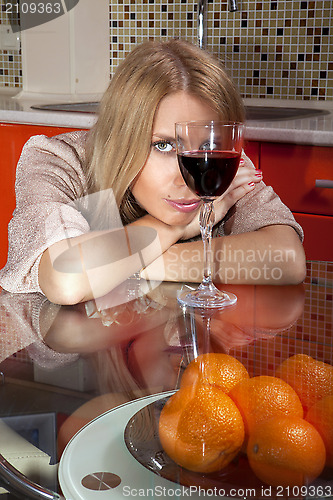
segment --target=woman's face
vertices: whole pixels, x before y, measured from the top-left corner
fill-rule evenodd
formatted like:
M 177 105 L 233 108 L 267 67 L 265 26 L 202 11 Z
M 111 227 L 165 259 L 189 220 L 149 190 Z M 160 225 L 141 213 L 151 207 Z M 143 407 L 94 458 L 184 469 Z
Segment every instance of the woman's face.
M 150 154 L 132 189 L 132 193 L 138 203 L 150 214 L 154 217 L 169 225 L 184 225 L 189 223 L 194 217 L 201 203 L 200 199 L 187 187 L 183 179 L 178 166 L 175 145 L 175 122 L 199 120 L 216 120 L 220 117 L 205 102 L 185 92 L 177 92 L 164 97 L 157 108 L 154 120 Z

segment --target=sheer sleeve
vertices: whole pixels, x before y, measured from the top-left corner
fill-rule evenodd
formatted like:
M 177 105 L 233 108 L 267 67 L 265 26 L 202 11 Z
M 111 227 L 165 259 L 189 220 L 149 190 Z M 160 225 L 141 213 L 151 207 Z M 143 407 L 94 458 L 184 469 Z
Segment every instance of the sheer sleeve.
M 6 291 L 24 293 L 41 291 L 38 282 L 38 269 L 40 258 L 47 247 L 63 239 L 77 236 L 89 231 L 89 224 L 83 215 L 71 202 L 81 196 L 85 194 L 85 177 L 82 167 L 84 155 L 84 145 L 87 132 L 79 131 L 50 138 L 43 136 L 34 136 L 25 144 L 17 166 L 15 190 L 16 194 L 16 207 L 8 227 L 8 235 L 9 245 L 7 265 L 0 271 L 0 284 Z

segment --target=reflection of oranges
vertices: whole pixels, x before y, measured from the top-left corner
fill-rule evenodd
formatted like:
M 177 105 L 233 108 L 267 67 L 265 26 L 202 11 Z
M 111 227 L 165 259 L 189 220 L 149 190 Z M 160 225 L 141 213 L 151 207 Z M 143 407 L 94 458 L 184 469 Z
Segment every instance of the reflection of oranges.
M 307 355 L 301 354 L 297 354 L 285 360 L 278 368 L 275 375 L 284 380 L 292 386 L 297 393 L 302 403 L 305 410 L 309 409 L 316 401 L 321 399 L 325 396 L 329 395 L 333 395 L 333 366 L 315 359 Z
M 244 365 L 235 358 L 229 355 L 221 353 L 207 353 L 199 356 L 190 363 L 184 372 L 181 381 L 181 387 L 192 385 L 199 383 L 205 383 L 218 387 L 228 394 L 232 387 L 234 387 L 240 380 L 250 377 Z
M 213 385 L 223 390 L 226 394 L 239 382 L 244 378 L 249 378 L 249 375 L 244 365 L 234 357 L 228 354 L 218 353 L 206 353 L 199 356 L 190 363 L 184 372 L 181 381 L 180 387 L 184 387 L 187 385 L 201 384 L 201 383 Z
M 230 463 L 242 446 L 244 438 L 244 427 L 241 415 L 236 406 L 227 394 L 217 387 L 201 384 L 192 388 L 188 386 L 181 389 L 168 400 L 161 413 L 159 423 L 159 433 L 161 444 L 168 455 L 179 465 L 192 471 L 206 473 L 220 470 Z
M 276 417 L 263 421 L 253 429 L 250 435 L 247 448 L 248 459 L 252 469 L 259 479 L 272 486 L 300 486 L 308 484 L 321 474 L 325 464 L 325 447 L 322 439 L 316 429 L 304 419 L 290 415 Z
M 231 390 L 229 394 L 241 412 L 244 421 L 246 434 L 250 432 L 254 425 L 270 417 L 281 415 L 291 415 L 303 417 L 303 409 L 299 398 L 293 388 L 281 379 L 270 376 L 257 376 L 242 381 Z
M 319 401 L 314 404 L 309 410 L 306 416 L 306 420 L 312 424 L 318 431 L 322 438 L 325 445 L 326 451 L 326 465 L 333 467 L 333 395 L 331 396 L 327 396 L 323 398 Z

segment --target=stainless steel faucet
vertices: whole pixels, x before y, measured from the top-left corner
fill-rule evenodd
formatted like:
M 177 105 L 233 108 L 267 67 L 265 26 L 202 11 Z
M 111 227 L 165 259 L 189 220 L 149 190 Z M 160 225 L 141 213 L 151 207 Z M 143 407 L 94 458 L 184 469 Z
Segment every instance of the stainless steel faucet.
M 237 0 L 229 0 L 229 10 L 230 12 L 234 12 L 238 10 Z
M 207 0 L 199 0 L 197 6 L 197 21 L 198 39 L 198 43 L 200 48 L 204 48 L 206 43 L 206 19 L 205 14 L 206 10 Z M 229 11 L 234 12 L 238 10 L 237 0 L 229 0 Z
M 204 48 L 206 42 L 205 37 L 206 33 L 206 29 L 205 23 L 206 25 L 205 13 L 207 0 L 200 0 L 198 1 L 197 12 L 197 19 L 198 39 L 198 43 L 200 48 Z

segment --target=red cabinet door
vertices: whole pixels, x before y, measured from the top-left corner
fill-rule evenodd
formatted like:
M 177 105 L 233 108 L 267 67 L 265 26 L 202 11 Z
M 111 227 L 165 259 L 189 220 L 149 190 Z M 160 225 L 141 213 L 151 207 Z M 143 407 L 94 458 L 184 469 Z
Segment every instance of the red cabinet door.
M 260 150 L 260 165 L 263 172 L 263 178 L 266 183 L 272 186 L 282 200 L 293 212 L 296 219 L 304 229 L 304 249 L 308 260 L 314 260 L 333 261 L 333 189 L 325 186 L 333 182 L 333 148 L 326 147 L 273 143 L 261 143 Z
M 68 128 L 33 125 L 9 124 L 0 123 L 0 143 L 1 165 L 1 177 L 2 181 L 0 184 L 0 269 L 4 266 L 7 260 L 8 242 L 8 234 L 7 227 L 15 207 L 15 177 L 16 165 L 22 150 L 24 144 L 31 136 L 41 134 L 52 136 L 73 130 Z
M 260 152 L 260 143 L 255 141 L 245 141 L 244 146 L 244 151 L 247 156 L 251 159 L 254 164 L 256 168 L 260 168 L 260 160 L 259 156 Z
M 320 187 L 321 181 L 333 181 L 333 148 L 328 147 L 308 146 L 288 144 L 270 143 L 261 143 L 260 156 L 260 165 L 263 172 L 263 180 L 274 188 L 275 192 L 280 196 L 283 201 L 293 212 L 323 215 L 333 215 L 333 189 Z
M 307 260 L 328 261 L 333 261 L 333 217 L 329 216 L 323 216 L 308 214 L 304 214 L 294 213 L 296 221 L 302 226 L 304 233 L 304 242 L 303 244 Z

